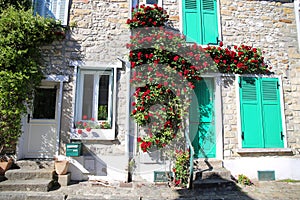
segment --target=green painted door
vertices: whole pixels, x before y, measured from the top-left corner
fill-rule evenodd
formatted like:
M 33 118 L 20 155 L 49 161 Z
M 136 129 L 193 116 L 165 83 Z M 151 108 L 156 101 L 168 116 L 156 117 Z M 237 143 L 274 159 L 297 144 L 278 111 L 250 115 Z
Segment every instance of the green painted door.
M 214 111 L 214 82 L 213 78 L 206 78 L 195 84 L 194 95 L 193 93 L 192 102 L 190 108 L 190 137 L 193 146 L 195 150 L 195 158 L 212 158 L 216 157 L 216 136 L 215 132 Z
M 245 77 L 240 77 L 240 98 L 241 108 L 242 148 L 280 148 L 284 147 L 282 129 L 279 86 L 278 79 L 276 78 L 267 78 Z

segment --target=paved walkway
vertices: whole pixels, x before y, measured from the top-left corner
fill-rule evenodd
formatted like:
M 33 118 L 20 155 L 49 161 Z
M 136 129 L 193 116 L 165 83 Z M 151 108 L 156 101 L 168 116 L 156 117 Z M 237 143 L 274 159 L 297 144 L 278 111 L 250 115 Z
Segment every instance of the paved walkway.
M 165 185 L 155 185 L 151 184 L 135 183 L 130 187 L 116 187 L 110 186 L 110 187 L 86 183 L 79 183 L 61 187 L 59 189 L 48 192 L 4 192 L 0 192 L 0 199 L 11 200 L 25 199 L 28 200 L 50 199 L 61 200 L 85 200 L 108 199 L 115 200 L 113 199 L 121 200 L 125 199 L 132 200 L 151 200 L 170 199 L 179 200 L 184 199 L 197 200 L 195 199 L 204 200 L 300 200 L 300 182 L 295 183 L 291 183 L 271 181 L 272 182 L 257 182 L 252 186 L 242 187 L 240 186 L 235 189 L 228 191 L 224 191 L 204 190 L 206 191 L 197 190 L 177 189 L 171 188 Z

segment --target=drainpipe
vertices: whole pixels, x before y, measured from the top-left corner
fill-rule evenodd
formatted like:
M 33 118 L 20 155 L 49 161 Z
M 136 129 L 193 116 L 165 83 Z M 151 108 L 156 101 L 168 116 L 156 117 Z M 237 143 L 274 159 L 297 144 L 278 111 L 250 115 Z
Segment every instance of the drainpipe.
M 63 96 L 62 92 L 63 94 L 63 80 L 61 80 L 59 86 L 60 86 L 59 89 L 59 94 L 58 111 L 58 121 L 57 130 L 56 147 L 56 155 L 59 155 L 60 140 L 60 136 L 61 122 L 62 105 Z
M 188 188 L 190 189 L 192 188 L 193 180 L 193 174 L 194 158 L 194 149 L 190 140 L 189 133 L 189 123 L 187 118 L 185 125 L 186 123 L 185 132 L 185 136 L 187 143 L 188 146 L 190 151 L 189 165 L 190 165 L 189 175 Z
M 130 62 L 126 61 L 125 62 L 126 73 L 127 81 L 126 79 L 127 89 L 127 96 L 126 100 L 127 104 L 126 111 L 126 131 L 125 144 L 127 145 L 126 152 L 127 150 L 126 156 L 127 154 L 127 168 L 128 172 L 127 177 L 127 182 L 132 182 L 132 168 L 131 163 L 133 156 L 133 148 L 134 142 L 131 142 L 130 125 L 130 112 L 131 88 L 130 81 L 131 75 L 130 77 L 131 69 Z M 130 0 L 129 3 L 129 14 L 128 18 L 131 19 L 132 19 L 132 11 L 133 1 L 136 1 L 134 0 Z M 131 30 L 130 32 L 130 36 L 132 34 Z M 132 145 L 132 149 L 131 147 Z

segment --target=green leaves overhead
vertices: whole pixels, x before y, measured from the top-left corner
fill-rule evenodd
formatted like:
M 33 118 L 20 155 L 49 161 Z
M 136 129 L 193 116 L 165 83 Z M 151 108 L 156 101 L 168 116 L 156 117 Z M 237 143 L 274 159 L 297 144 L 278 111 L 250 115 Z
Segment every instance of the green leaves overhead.
M 1 147 L 14 145 L 21 134 L 21 119 L 23 114 L 27 112 L 27 106 L 31 104 L 32 96 L 35 89 L 40 83 L 43 77 L 42 66 L 40 60 L 40 51 L 39 47 L 44 44 L 48 44 L 58 39 L 63 39 L 65 35 L 65 29 L 57 22 L 53 19 L 46 19 L 39 16 L 33 16 L 32 11 L 28 9 L 17 9 L 15 8 L 24 4 L 19 4 L 14 7 L 10 5 L 17 5 L 12 1 L 6 3 L 0 10 L 0 152 L 3 148 Z M 0 0 L 0 5 L 2 5 L 4 1 Z

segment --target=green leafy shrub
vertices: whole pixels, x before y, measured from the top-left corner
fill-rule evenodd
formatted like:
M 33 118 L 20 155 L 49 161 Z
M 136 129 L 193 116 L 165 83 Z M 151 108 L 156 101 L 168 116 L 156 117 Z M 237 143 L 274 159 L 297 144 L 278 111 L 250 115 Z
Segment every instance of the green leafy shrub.
M 246 185 L 250 186 L 251 185 L 253 184 L 250 179 L 246 176 L 242 174 L 238 175 L 238 180 L 237 180 L 239 184 Z
M 43 78 L 42 67 L 40 60 L 40 51 L 39 47 L 44 44 L 48 44 L 58 39 L 63 39 L 65 36 L 65 29 L 57 22 L 53 19 L 47 19 L 37 16 L 33 16 L 32 10 L 18 9 L 12 6 L 8 5 L 6 9 L 1 8 L 0 17 L 0 152 L 5 147 L 10 147 L 15 145 L 21 133 L 21 119 L 26 112 L 28 107 L 30 108 L 32 101 L 34 90 L 40 83 Z
M 175 155 L 175 160 L 174 164 L 173 171 L 175 175 L 174 182 L 176 186 L 185 186 L 188 184 L 189 174 L 189 160 L 190 154 L 189 156 L 189 151 L 176 150 Z

